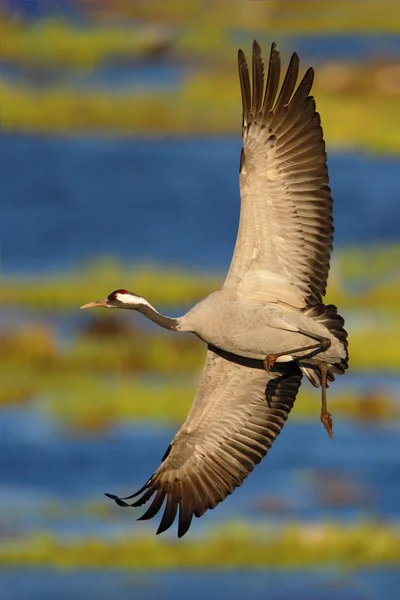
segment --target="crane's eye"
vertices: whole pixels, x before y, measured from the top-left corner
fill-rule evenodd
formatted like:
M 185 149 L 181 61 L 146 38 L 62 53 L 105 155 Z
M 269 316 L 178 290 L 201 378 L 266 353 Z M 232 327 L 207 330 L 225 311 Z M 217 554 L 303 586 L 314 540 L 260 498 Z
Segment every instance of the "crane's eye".
M 128 293 L 126 290 L 122 289 L 118 290 L 116 290 L 111 293 L 108 297 L 110 300 L 114 300 L 118 298 L 118 295 L 126 294 Z

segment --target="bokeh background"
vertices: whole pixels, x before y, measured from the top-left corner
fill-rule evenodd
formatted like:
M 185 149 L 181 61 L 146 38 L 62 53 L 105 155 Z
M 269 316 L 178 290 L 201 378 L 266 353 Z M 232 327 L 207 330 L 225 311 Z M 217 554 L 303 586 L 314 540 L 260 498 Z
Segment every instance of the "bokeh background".
M 396 598 L 400 583 L 400 439 L 399 435 L 400 345 L 400 161 L 400 4 L 396 1 L 208 0 L 1 0 L 0 160 L 2 256 L 0 282 L 1 361 L 0 414 L 0 595 L 2 599 L 82 598 L 157 599 L 181 598 L 242 599 L 252 594 L 271 600 L 380 600 Z M 166 334 L 133 313 L 77 310 L 80 305 L 122 287 L 140 293 L 168 314 L 177 315 L 223 282 L 235 241 L 239 206 L 238 181 L 241 111 L 236 55 L 239 45 L 249 53 L 255 36 L 267 51 L 273 39 L 278 42 L 285 65 L 294 49 L 300 54 L 303 71 L 311 64 L 316 68 L 315 94 L 327 141 L 337 234 L 328 295 L 345 317 L 350 337 L 351 369 L 330 388 L 329 403 L 334 419 L 335 441 L 330 441 L 319 421 L 320 392 L 305 383 L 288 423 L 266 459 L 235 494 L 194 524 L 185 539 L 177 541 L 174 530 L 156 538 L 156 524 L 135 522 L 141 511 L 117 508 L 103 493 L 132 494 L 151 475 L 191 404 L 206 349 L 195 338 Z

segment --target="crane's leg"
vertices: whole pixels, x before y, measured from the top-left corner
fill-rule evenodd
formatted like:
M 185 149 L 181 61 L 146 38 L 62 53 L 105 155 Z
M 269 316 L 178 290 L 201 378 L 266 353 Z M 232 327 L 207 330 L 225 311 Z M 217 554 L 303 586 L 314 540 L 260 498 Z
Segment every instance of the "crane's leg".
M 332 430 L 333 426 L 332 416 L 327 409 L 327 399 L 326 395 L 327 383 L 327 379 L 328 367 L 326 363 L 317 359 L 301 359 L 301 365 L 307 367 L 305 366 L 317 367 L 320 372 L 322 395 L 321 414 L 320 418 L 330 438 L 334 439 Z
M 326 391 L 327 387 L 327 372 L 328 370 L 326 362 L 321 362 L 319 365 L 321 377 L 322 397 L 321 414 L 320 418 L 330 438 L 334 440 L 332 429 L 333 425 L 332 418 L 331 414 L 328 412 L 327 407 Z
M 331 341 L 327 338 L 299 329 L 297 332 L 312 339 L 317 340 L 318 343 L 307 346 L 300 348 L 291 349 L 284 352 L 273 354 L 268 354 L 263 361 L 265 370 L 269 372 L 274 365 L 277 359 L 282 356 L 290 356 L 295 353 L 307 351 L 311 351 L 316 350 L 312 354 L 317 354 L 321 352 L 325 352 L 331 346 Z
M 328 350 L 332 342 L 327 338 L 300 329 L 298 332 L 312 339 L 317 340 L 318 343 L 307 346 L 302 348 L 298 348 L 275 354 L 268 354 L 263 361 L 264 367 L 268 372 L 273 367 L 277 359 L 281 356 L 290 356 L 299 352 L 309 351 L 314 355 Z M 332 429 L 333 425 L 331 414 L 327 411 L 327 401 L 326 397 L 327 381 L 327 366 L 326 362 L 310 358 L 303 359 L 302 357 L 301 362 L 304 366 L 308 365 L 319 368 L 321 381 L 322 393 L 321 420 L 330 438 L 333 439 Z

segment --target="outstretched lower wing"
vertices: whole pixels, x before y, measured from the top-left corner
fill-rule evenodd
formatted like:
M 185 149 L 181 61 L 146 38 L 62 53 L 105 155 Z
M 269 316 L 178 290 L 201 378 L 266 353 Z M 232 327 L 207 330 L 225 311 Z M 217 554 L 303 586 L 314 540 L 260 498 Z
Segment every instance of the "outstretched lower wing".
M 252 84 L 244 52 L 240 51 L 238 58 L 243 110 L 243 144 L 240 171 L 241 209 L 238 235 L 231 266 L 224 286 L 236 291 L 240 299 L 251 301 L 283 302 L 299 308 L 320 303 L 325 293 L 333 241 L 332 200 L 330 194 L 324 139 L 314 99 L 310 94 L 314 75 L 312 68 L 308 69 L 298 86 L 299 59 L 296 53 L 292 55 L 285 77 L 278 94 L 281 71 L 280 55 L 274 43 L 271 49 L 267 79 L 265 84 L 263 56 L 259 45 L 254 41 L 252 57 Z
M 299 367 L 294 362 L 281 367 L 283 372 L 267 373 L 262 367 L 262 363 L 237 357 L 209 348 L 198 391 L 187 419 L 171 443 L 160 466 L 140 491 L 126 499 L 107 494 L 120 505 L 138 507 L 153 498 L 141 520 L 149 519 L 158 514 L 166 498 L 165 510 L 157 533 L 161 533 L 171 526 L 179 509 L 178 537 L 182 537 L 188 530 L 193 516 L 200 517 L 209 509 L 213 509 L 239 486 L 266 453 L 281 430 L 293 405 L 302 377 Z M 124 501 L 139 495 L 139 499 L 129 505 Z

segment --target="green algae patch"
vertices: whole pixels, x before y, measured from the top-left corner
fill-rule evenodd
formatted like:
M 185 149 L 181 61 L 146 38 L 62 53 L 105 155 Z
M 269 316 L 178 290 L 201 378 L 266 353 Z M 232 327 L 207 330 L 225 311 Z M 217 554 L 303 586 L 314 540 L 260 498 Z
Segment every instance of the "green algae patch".
M 273 527 L 262 524 L 256 528 L 243 523 L 230 524 L 211 533 L 209 537 L 201 538 L 188 537 L 179 541 L 168 537 L 160 538 L 150 534 L 137 536 L 130 534 L 114 539 L 91 538 L 64 540 L 43 532 L 34 533 L 21 539 L 3 538 L 0 550 L 0 564 L 6 567 L 19 566 L 79 569 L 134 569 L 163 570 L 182 568 L 221 569 L 252 568 L 259 569 L 268 567 L 279 568 L 308 568 L 320 565 L 342 567 L 346 569 L 400 564 L 400 533 L 398 527 L 376 522 L 361 522 L 348 526 L 338 523 L 293 524 L 280 527 Z

